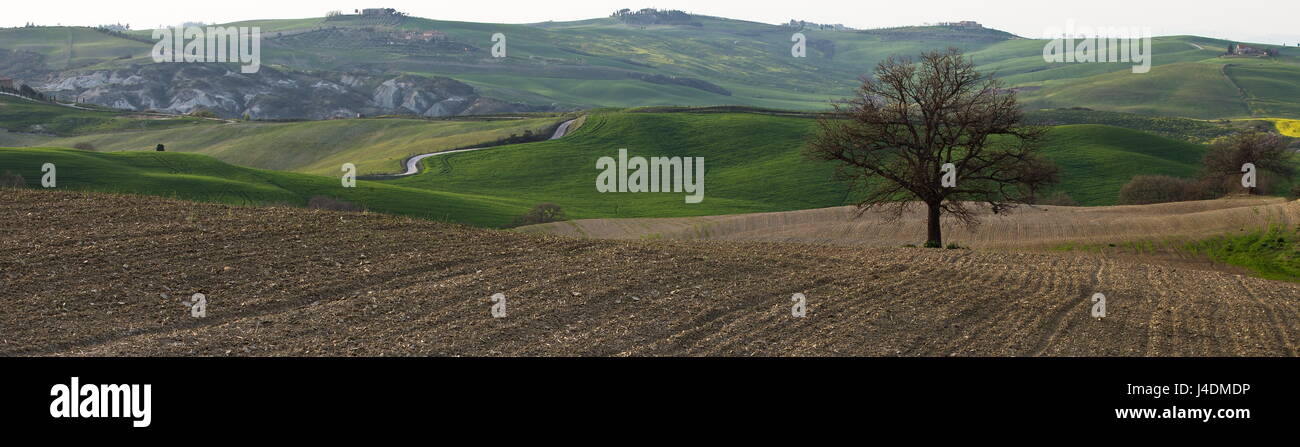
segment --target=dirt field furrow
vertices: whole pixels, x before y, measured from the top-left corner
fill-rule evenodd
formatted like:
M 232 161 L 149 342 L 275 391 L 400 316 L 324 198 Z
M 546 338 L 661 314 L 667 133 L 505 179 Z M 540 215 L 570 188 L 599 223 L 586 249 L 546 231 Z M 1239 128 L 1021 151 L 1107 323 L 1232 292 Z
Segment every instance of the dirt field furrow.
M 1249 299 L 1258 306 L 1259 311 L 1265 315 L 1268 324 L 1260 328 L 1260 336 L 1273 336 L 1277 344 L 1283 348 L 1289 356 L 1296 356 L 1296 351 L 1294 345 L 1295 340 L 1291 336 L 1291 331 L 1287 328 L 1294 324 L 1294 319 L 1287 319 L 1279 318 L 1279 313 L 1295 314 L 1291 311 L 1277 309 L 1270 303 L 1276 300 L 1269 291 L 1256 291 L 1242 278 L 1238 278 L 1237 285 L 1241 288 L 1240 295 Z
M 971 229 L 948 217 L 943 220 L 944 241 L 974 248 L 1052 248 L 1067 244 L 1101 244 L 1148 239 L 1192 239 L 1275 225 L 1293 227 L 1300 224 L 1300 202 L 1273 197 L 1231 197 L 1226 199 L 1133 206 L 1079 207 L 1043 206 L 1021 206 L 1007 214 L 995 215 L 986 210 L 981 213 L 982 224 Z M 675 218 L 588 219 L 535 225 L 521 228 L 525 232 L 603 239 L 628 240 L 645 239 L 792 242 L 879 247 L 898 247 L 924 240 L 926 215 L 919 205 L 893 221 L 884 211 L 873 211 L 859 215 L 853 206 L 783 212 Z
M 1079 253 L 873 248 L 839 245 L 730 241 L 604 241 L 478 229 L 382 215 L 187 203 L 159 198 L 26 190 L 0 190 L 0 355 L 181 356 L 414 356 L 645 356 L 690 355 L 767 356 L 852 355 L 901 356 L 1296 356 L 1300 285 L 1177 266 Z M 186 302 L 201 291 L 207 299 L 206 317 L 194 318 Z M 1092 318 L 1090 296 L 1099 292 L 1107 296 L 1107 317 Z M 493 318 L 493 293 L 508 297 L 505 316 Z M 807 315 L 792 316 L 794 293 L 807 296 Z

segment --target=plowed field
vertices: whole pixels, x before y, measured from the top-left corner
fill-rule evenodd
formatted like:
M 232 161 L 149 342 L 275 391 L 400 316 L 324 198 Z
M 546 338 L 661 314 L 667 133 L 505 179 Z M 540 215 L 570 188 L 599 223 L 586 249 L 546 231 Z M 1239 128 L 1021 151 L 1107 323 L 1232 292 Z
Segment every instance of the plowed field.
M 382 215 L 199 204 L 152 197 L 0 189 L 0 355 L 181 356 L 331 355 L 600 356 L 638 355 L 821 356 L 1295 356 L 1300 343 L 1300 285 L 1159 264 L 1121 261 L 1088 254 L 882 248 L 732 241 L 606 241 L 484 230 Z M 199 291 L 207 296 L 206 318 L 194 318 L 184 302 Z M 1094 292 L 1107 296 L 1107 317 L 1098 320 L 1089 315 Z M 807 316 L 792 317 L 793 293 L 807 295 Z M 492 317 L 493 293 L 507 296 L 505 318 Z

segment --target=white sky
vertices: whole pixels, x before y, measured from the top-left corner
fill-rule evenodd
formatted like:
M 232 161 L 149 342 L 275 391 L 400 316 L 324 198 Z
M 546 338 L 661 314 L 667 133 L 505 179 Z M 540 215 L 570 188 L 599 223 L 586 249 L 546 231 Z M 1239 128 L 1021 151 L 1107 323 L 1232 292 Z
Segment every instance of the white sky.
M 1189 34 L 1251 42 L 1294 45 L 1300 42 L 1300 0 L 1251 0 L 1233 1 L 1211 0 L 920 0 L 904 1 L 848 0 L 563 0 L 554 3 L 538 0 L 310 0 L 98 0 L 10 1 L 0 6 L 0 26 L 10 27 L 32 22 L 42 25 L 93 25 L 121 22 L 139 29 L 197 21 L 216 23 L 255 19 L 320 17 L 330 10 L 350 11 L 368 7 L 392 7 L 415 16 L 444 20 L 507 23 L 577 20 L 607 16 L 616 9 L 652 7 L 768 23 L 782 23 L 794 18 L 819 23 L 840 23 L 861 29 L 945 21 L 972 20 L 1026 37 L 1041 38 L 1045 28 L 1062 27 L 1072 18 L 1081 26 L 1149 26 L 1156 35 Z

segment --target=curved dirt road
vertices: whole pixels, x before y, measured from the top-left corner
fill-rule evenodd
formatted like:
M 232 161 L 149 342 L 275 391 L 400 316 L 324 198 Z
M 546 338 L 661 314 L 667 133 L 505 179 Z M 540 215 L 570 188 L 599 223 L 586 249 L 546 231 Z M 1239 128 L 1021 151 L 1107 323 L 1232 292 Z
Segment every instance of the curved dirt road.
M 406 168 L 405 172 L 395 176 L 400 177 L 409 176 L 418 173 L 419 162 L 426 158 L 443 155 L 487 149 L 490 147 L 480 147 L 478 148 L 471 148 L 430 153 L 417 155 L 406 160 L 405 164 Z M 559 125 L 556 131 L 548 140 L 553 140 L 561 138 L 566 134 L 571 124 L 577 120 L 567 120 Z

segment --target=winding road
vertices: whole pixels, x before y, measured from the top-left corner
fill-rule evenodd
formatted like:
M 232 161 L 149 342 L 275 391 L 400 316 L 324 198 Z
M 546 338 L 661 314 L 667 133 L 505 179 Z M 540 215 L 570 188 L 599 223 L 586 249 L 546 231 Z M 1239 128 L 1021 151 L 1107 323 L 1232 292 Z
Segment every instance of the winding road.
M 480 147 L 478 148 L 472 148 L 444 151 L 417 155 L 407 159 L 405 163 L 406 169 L 403 173 L 394 177 L 403 177 L 418 174 L 419 162 L 426 158 L 443 155 L 487 149 L 491 147 Z M 577 119 L 562 122 L 549 140 L 553 140 L 561 138 L 566 135 L 572 123 Z

